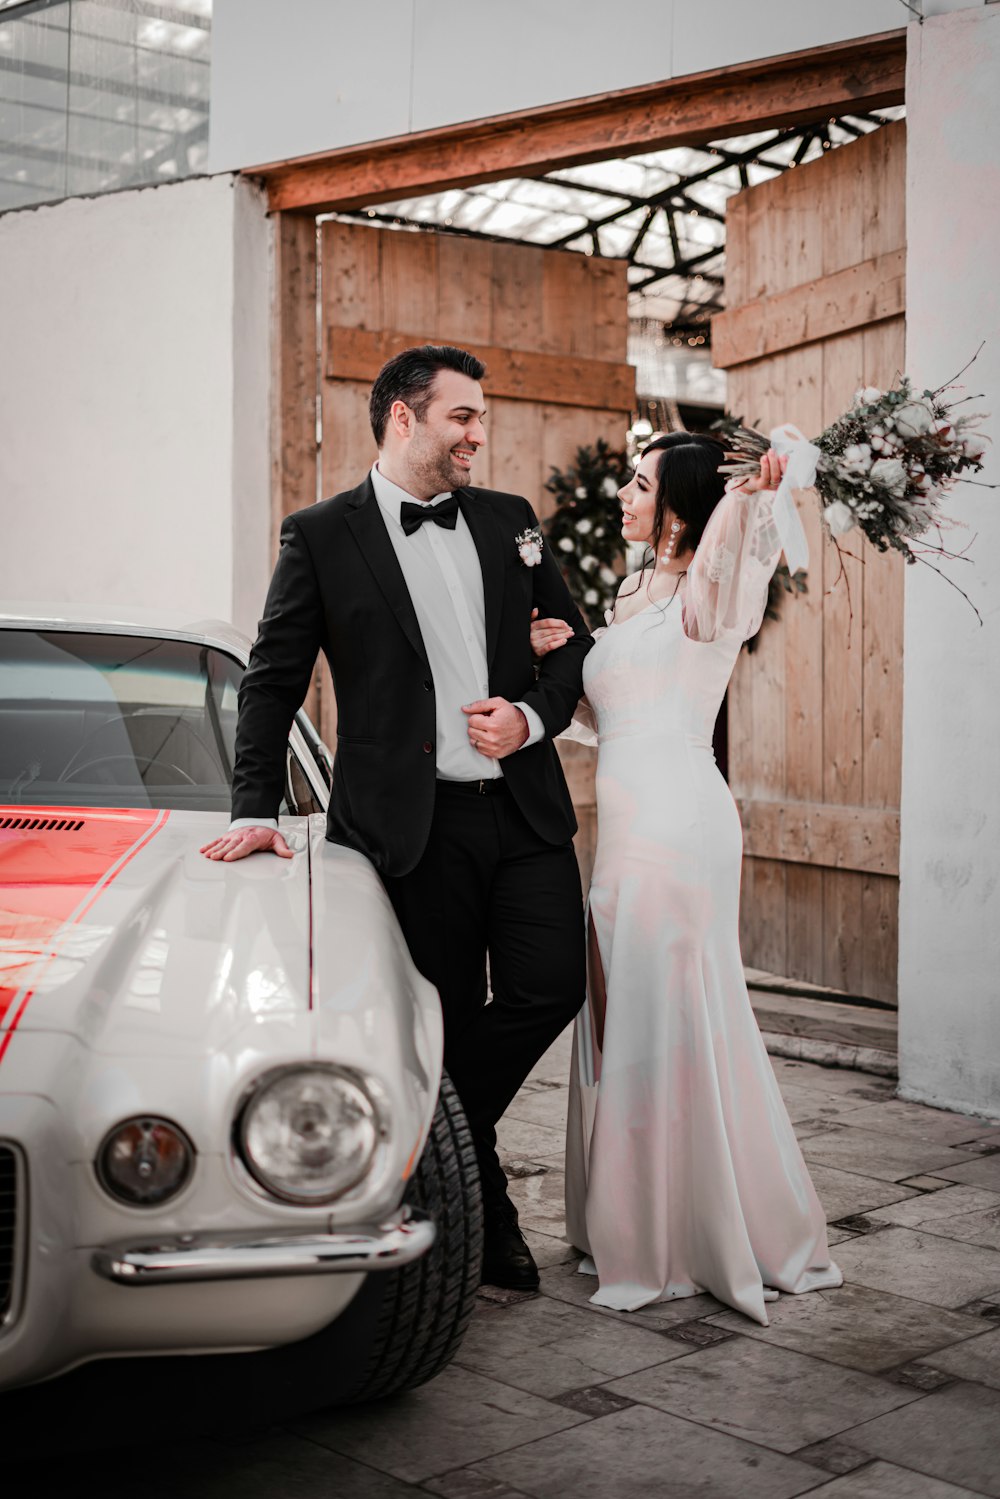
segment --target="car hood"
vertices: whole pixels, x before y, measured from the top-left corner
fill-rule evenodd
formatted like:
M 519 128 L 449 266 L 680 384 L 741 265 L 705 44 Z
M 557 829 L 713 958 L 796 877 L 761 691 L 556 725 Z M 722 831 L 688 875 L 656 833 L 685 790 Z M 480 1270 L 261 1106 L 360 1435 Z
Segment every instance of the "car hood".
M 109 1054 L 201 1055 L 221 1048 L 246 1027 L 286 1025 L 310 1008 L 310 934 L 309 853 L 306 820 L 288 819 L 289 840 L 300 849 L 291 861 L 262 856 L 227 864 L 204 859 L 198 848 L 228 826 L 225 815 L 177 811 L 28 808 L 0 806 L 0 1061 L 14 1032 L 47 1031 L 71 1034 L 91 1050 Z

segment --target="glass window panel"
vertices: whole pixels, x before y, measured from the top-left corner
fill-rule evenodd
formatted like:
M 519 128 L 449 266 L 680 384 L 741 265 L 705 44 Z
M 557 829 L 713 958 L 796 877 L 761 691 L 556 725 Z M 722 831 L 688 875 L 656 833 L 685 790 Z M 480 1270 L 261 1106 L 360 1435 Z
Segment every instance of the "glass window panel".
M 0 148 L 6 161 L 0 182 L 0 210 L 75 194 L 97 192 L 198 173 L 207 165 L 211 0 L 173 0 L 169 6 L 136 5 L 133 0 L 68 0 L 21 17 L 15 9 L 5 19 L 0 5 Z

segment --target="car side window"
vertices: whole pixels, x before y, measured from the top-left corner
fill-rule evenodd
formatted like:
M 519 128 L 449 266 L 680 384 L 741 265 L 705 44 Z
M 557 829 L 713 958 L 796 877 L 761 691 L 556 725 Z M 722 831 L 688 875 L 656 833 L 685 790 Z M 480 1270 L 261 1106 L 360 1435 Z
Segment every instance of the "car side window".
M 317 800 L 310 784 L 293 749 L 289 746 L 286 756 L 285 792 L 280 811 L 283 815 L 304 816 L 322 812 L 322 808 Z

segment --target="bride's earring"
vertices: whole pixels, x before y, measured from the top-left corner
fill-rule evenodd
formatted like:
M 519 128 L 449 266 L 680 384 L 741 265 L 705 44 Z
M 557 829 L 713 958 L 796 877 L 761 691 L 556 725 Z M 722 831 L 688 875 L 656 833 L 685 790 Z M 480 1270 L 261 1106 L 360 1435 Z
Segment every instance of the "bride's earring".
M 676 518 L 671 522 L 670 531 L 666 547 L 660 555 L 660 563 L 666 565 L 671 560 L 678 540 L 678 534 L 681 529 L 681 524 Z

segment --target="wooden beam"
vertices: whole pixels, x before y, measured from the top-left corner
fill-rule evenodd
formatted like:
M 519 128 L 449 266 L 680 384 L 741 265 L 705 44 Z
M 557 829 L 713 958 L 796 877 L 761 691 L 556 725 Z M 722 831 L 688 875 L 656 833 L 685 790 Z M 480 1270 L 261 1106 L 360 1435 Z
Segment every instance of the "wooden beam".
M 555 169 L 674 146 L 702 144 L 720 138 L 903 103 L 905 74 L 905 30 L 901 30 L 632 89 L 449 126 L 251 168 L 245 174 L 265 180 L 271 211 L 317 212 L 359 207 L 463 185 L 485 183 L 513 176 L 537 176 Z
M 487 397 L 539 402 L 573 407 L 632 412 L 635 400 L 635 369 L 631 365 L 596 359 L 477 345 L 474 350 L 487 366 L 484 387 Z M 435 340 L 421 335 L 332 325 L 327 328 L 325 373 L 328 380 L 349 380 L 370 383 L 387 360 L 408 347 Z
M 271 457 L 271 557 L 277 557 L 281 524 L 288 514 L 317 500 L 317 373 L 319 358 L 319 342 L 316 314 L 317 286 L 317 227 L 313 219 L 295 215 L 280 216 L 276 225 L 272 330 Z M 320 724 L 324 676 L 331 701 L 333 688 L 322 657 L 316 664 L 304 707 L 313 724 Z
M 314 221 L 296 215 L 279 218 L 275 240 L 274 305 L 272 336 L 273 379 L 272 384 L 272 556 L 277 554 L 280 524 L 288 513 L 317 500 L 316 400 L 318 355 L 316 319 L 317 275 L 317 231 Z
M 744 853 L 749 857 L 873 874 L 899 875 L 899 812 L 829 804 L 737 799 L 744 832 Z
M 848 268 L 720 313 L 712 318 L 712 364 L 724 369 L 874 324 L 905 313 L 905 249 L 901 248 L 872 258 Z

